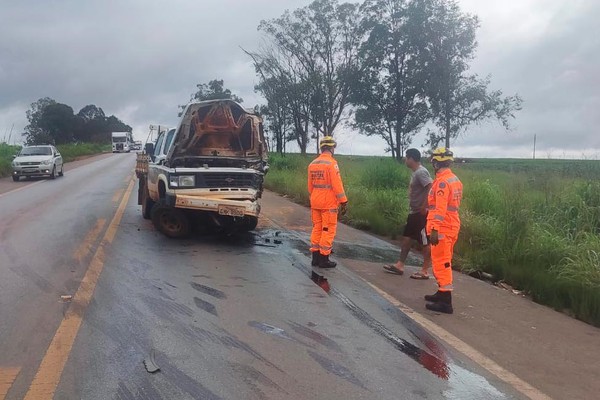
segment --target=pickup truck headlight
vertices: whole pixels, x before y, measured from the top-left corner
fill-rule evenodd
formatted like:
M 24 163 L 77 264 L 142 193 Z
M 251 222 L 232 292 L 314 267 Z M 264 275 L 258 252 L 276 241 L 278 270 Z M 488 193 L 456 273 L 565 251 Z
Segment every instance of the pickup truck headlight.
M 169 178 L 170 182 L 170 186 L 175 187 L 195 187 L 195 176 L 193 175 L 176 175 L 174 176 L 170 176 Z
M 51 164 L 52 160 L 50 159 L 46 159 L 48 160 L 43 160 L 39 163 L 42 165 L 47 165 Z

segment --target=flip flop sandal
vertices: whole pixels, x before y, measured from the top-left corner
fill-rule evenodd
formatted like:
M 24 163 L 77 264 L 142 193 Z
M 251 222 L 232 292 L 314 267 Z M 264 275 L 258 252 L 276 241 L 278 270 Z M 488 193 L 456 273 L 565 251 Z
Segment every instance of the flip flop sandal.
M 420 272 L 415 272 L 417 273 L 413 273 L 410 277 L 411 279 L 422 280 L 427 280 L 429 279 L 429 275 L 424 274 Z
M 404 273 L 404 271 L 400 270 L 396 267 L 394 265 L 388 264 L 383 266 L 384 270 L 389 273 L 399 275 L 403 275 Z

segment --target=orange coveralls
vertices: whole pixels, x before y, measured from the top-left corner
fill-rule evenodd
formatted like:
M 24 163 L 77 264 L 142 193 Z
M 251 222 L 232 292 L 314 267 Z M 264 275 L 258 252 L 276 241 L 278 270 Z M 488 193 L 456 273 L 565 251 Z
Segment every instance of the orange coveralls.
M 330 254 L 337 229 L 338 205 L 347 201 L 337 162 L 330 153 L 322 153 L 308 166 L 308 191 L 310 195 L 311 212 L 313 227 L 311 238 L 311 252 L 320 251 L 321 254 L 326 256 Z
M 439 287 L 439 291 L 450 291 L 453 289 L 452 270 L 451 266 L 454 246 L 457 240 L 461 224 L 458 212 L 462 197 L 463 187 L 459 179 L 454 175 L 450 169 L 444 169 L 436 175 L 434 182 L 428 196 L 428 211 L 426 231 L 429 236 L 433 229 L 437 230 L 440 244 L 431 246 L 431 256 L 433 272 Z

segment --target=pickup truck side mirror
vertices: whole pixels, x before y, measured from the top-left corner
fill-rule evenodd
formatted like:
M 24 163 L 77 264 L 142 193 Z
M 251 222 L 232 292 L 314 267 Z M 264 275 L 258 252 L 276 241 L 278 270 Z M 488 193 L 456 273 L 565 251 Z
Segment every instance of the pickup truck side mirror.
M 149 155 L 153 155 L 154 153 L 154 144 L 152 143 L 146 143 L 145 146 L 145 153 Z
M 17 156 L 18 155 L 12 155 L 12 159 L 15 159 Z

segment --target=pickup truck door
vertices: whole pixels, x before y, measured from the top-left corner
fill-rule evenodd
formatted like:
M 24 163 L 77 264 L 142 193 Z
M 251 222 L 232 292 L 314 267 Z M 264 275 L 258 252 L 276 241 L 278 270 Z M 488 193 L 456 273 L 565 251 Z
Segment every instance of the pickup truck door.
M 151 159 L 148 164 L 148 188 L 150 193 L 158 194 L 158 171 L 157 167 L 161 165 L 164 160 L 164 156 L 161 157 L 161 154 L 165 136 L 162 132 L 157 139 L 153 154 L 151 155 Z

